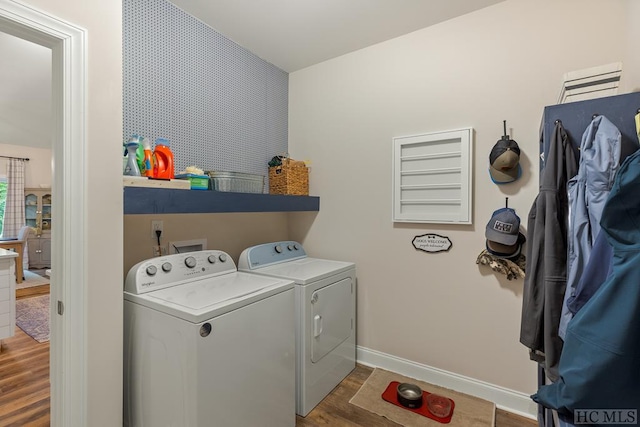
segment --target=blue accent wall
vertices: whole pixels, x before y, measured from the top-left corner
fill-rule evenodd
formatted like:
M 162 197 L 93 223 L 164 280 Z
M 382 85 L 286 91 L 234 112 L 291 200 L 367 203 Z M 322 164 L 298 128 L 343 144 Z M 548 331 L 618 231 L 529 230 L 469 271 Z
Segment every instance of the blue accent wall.
M 169 138 L 174 153 L 176 173 L 192 165 L 208 170 L 254 173 L 268 176 L 267 162 L 274 156 L 287 151 L 288 142 L 288 74 L 243 48 L 171 3 L 163 0 L 123 0 L 123 60 L 124 140 L 133 133 L 148 137 L 152 142 L 159 137 Z

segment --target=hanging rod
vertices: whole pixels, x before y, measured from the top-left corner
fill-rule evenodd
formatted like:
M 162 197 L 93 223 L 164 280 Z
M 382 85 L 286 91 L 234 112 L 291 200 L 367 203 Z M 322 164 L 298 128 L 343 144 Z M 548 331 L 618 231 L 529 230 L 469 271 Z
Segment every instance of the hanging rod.
M 21 160 L 28 161 L 31 159 L 27 158 L 24 158 L 8 156 L 0 155 L 0 158 L 16 159 Z

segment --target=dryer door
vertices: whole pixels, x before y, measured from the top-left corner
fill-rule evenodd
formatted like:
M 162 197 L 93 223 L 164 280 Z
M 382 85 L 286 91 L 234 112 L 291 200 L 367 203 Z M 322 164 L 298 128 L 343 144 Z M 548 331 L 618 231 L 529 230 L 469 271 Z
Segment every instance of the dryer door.
M 312 329 L 311 358 L 312 363 L 317 362 L 347 339 L 352 333 L 352 316 L 353 298 L 350 278 L 346 278 L 317 290 L 311 296 L 312 307 L 311 312 Z

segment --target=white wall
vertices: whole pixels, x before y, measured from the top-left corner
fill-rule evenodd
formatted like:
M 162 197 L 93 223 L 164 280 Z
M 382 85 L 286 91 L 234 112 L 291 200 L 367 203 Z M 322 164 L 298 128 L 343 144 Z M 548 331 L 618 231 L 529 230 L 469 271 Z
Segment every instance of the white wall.
M 46 187 L 51 188 L 52 178 L 51 149 L 47 149 L 37 148 L 0 143 L 0 154 L 6 156 L 25 158 L 31 159 L 25 163 L 25 188 L 35 188 Z M 4 158 L 0 158 L 0 176 L 6 176 L 8 159 Z
M 124 263 L 123 277 L 125 277 L 130 268 L 137 263 L 153 256 L 153 246 L 157 245 L 157 240 L 151 237 L 151 220 L 159 220 L 163 221 L 163 232 L 161 236 L 161 243 L 164 251 L 168 251 L 168 243 L 172 241 L 182 241 L 203 238 L 207 240 L 207 249 L 223 250 L 231 256 L 236 263 L 242 250 L 250 246 L 272 241 L 287 240 L 289 237 L 287 225 L 287 219 L 289 214 L 280 212 L 265 212 L 263 213 L 234 213 L 200 214 L 126 215 L 124 219 Z
M 123 311 L 122 304 L 123 223 L 121 162 L 122 113 L 122 3 L 118 1 L 84 0 L 25 0 L 24 3 L 87 30 L 87 44 L 86 149 L 87 157 L 76 167 L 87 167 L 85 176 L 87 196 L 85 208 L 86 227 L 89 231 L 85 244 L 88 249 L 84 259 L 88 273 L 88 292 L 86 296 L 88 373 L 85 379 L 87 385 L 88 419 L 91 426 L 111 426 L 122 425 L 122 332 Z
M 621 81 L 621 86 L 625 92 L 633 92 L 640 91 L 640 56 L 638 52 L 640 37 L 640 25 L 638 25 L 638 17 L 640 17 L 640 3 L 636 0 L 627 0 L 628 4 L 628 11 L 626 15 L 626 23 L 625 30 L 627 31 L 626 44 L 626 60 L 623 66 L 624 71 Z
M 506 195 L 526 226 L 528 212 L 538 190 L 539 129 L 543 107 L 556 102 L 564 72 L 626 60 L 632 52 L 627 47 L 629 2 L 588 0 L 542 1 L 511 0 L 290 74 L 289 145 L 292 158 L 312 159 L 311 193 L 322 197 L 318 217 L 292 216 L 292 237 L 304 241 L 312 256 L 350 260 L 357 262 L 358 290 L 357 345 L 529 394 L 536 390 L 536 367 L 519 341 L 523 281 L 507 279 L 474 262 L 484 246 L 484 230 L 493 210 L 504 206 Z M 393 137 L 469 127 L 475 128 L 474 226 L 392 224 L 391 218 L 391 142 Z M 489 150 L 502 135 L 503 119 L 522 150 L 523 177 L 515 183 L 496 187 L 487 174 Z M 454 245 L 448 253 L 430 254 L 414 250 L 412 238 L 430 231 L 450 237 Z
M 0 97 L 3 101 L 0 105 L 0 143 L 29 146 L 43 148 L 49 148 L 51 144 L 51 101 L 51 68 L 52 60 L 51 49 L 11 35 L 0 32 L 0 49 L 3 65 L 0 69 Z

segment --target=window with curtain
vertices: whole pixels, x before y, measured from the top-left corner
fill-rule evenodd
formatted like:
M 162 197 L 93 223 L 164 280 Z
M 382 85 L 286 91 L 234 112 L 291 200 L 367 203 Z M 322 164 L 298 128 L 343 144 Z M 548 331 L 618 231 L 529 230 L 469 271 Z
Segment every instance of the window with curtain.
M 25 175 L 24 171 L 25 167 L 25 161 L 21 159 L 10 158 L 8 164 L 7 171 L 6 194 L 3 216 L 3 224 L 2 237 L 7 238 L 13 238 L 17 237 L 19 231 L 25 224 L 24 191 Z
M 7 190 L 7 181 L 6 176 L 0 176 L 0 237 L 3 233 L 4 213 L 5 209 Z

